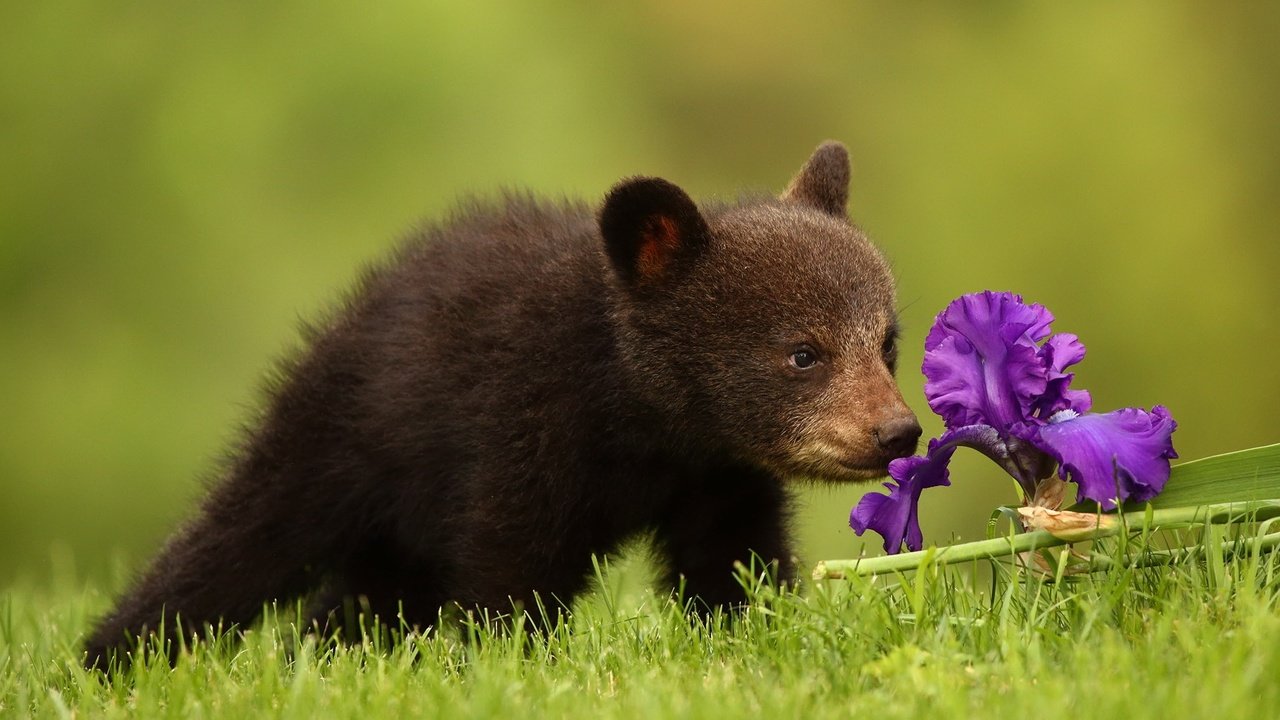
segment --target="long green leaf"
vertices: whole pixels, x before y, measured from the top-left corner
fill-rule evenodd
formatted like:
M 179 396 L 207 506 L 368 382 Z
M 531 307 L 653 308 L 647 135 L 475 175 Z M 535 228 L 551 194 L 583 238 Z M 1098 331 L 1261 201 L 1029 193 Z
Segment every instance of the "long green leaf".
M 1175 466 L 1165 490 L 1149 503 L 1156 509 L 1211 504 L 1223 502 L 1257 500 L 1280 497 L 1280 443 L 1204 458 Z

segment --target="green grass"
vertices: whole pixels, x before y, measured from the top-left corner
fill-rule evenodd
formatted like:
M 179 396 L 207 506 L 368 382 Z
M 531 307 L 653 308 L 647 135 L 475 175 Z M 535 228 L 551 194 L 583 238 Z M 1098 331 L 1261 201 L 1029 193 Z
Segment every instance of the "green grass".
M 799 594 L 755 587 L 755 605 L 741 617 L 693 624 L 675 602 L 649 592 L 627 589 L 614 572 L 601 590 L 576 608 L 571 623 L 542 638 L 483 627 L 409 638 L 390 649 L 375 638 L 361 646 L 342 646 L 297 633 L 281 611 L 239 638 L 197 644 L 172 670 L 165 664 L 142 664 L 108 684 L 80 669 L 77 642 L 91 619 L 109 600 L 100 587 L 13 588 L 0 595 L 0 716 L 339 717 L 821 718 L 1056 717 L 1277 717 L 1280 705 L 1280 554 L 1239 554 L 1156 568 L 1122 568 L 1052 584 L 1013 575 L 1003 566 L 972 566 L 805 586 Z

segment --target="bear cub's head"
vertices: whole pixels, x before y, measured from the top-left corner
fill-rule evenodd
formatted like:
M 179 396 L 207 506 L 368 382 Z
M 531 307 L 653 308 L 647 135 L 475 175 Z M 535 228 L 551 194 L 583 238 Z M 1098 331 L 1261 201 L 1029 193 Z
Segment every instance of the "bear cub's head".
M 608 195 L 598 218 L 605 251 L 614 272 L 614 309 L 620 349 L 631 387 L 700 447 L 710 446 L 786 476 L 859 481 L 883 476 L 891 459 L 913 454 L 922 430 L 894 383 L 897 332 L 894 282 L 885 259 L 846 215 L 850 169 L 847 151 L 839 142 L 821 144 L 780 197 L 744 200 L 731 205 L 699 208 L 681 188 L 659 178 L 633 178 L 617 184 Z

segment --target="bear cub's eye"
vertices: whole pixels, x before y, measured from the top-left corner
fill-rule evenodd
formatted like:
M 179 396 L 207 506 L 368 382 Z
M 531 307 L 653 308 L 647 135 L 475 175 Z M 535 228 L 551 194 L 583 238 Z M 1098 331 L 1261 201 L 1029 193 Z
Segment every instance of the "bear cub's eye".
M 898 353 L 897 348 L 898 328 L 895 322 L 888 330 L 882 344 L 882 357 L 887 367 L 891 373 L 896 372 L 897 357 Z
M 816 350 L 809 346 L 805 345 L 797 348 L 793 351 L 789 357 L 789 364 L 794 368 L 800 370 L 807 370 L 815 367 L 820 363 L 820 358 Z

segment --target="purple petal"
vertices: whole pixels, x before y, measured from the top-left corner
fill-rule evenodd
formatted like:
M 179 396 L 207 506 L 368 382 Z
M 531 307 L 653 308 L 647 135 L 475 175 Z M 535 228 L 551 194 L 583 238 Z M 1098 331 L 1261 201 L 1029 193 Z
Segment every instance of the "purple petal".
M 869 493 L 863 496 L 850 515 L 850 525 L 860 537 L 869 528 L 884 537 L 883 547 L 886 553 L 893 554 L 900 552 L 904 539 L 909 550 L 920 550 L 924 542 L 918 521 L 918 504 L 920 495 L 925 487 L 949 485 L 947 466 L 951 454 L 949 450 L 944 457 L 929 458 L 918 456 L 896 459 L 889 464 L 890 475 L 895 482 L 884 483 L 890 494 Z
M 894 554 L 900 552 L 903 540 L 913 519 L 915 508 L 900 485 L 889 483 L 883 483 L 890 491 L 888 496 L 878 493 L 866 493 L 851 512 L 849 523 L 859 537 L 869 528 L 884 537 L 883 549 L 887 554 Z M 924 460 L 917 457 L 912 459 Z
M 884 537 L 884 550 L 891 555 L 900 552 L 904 539 L 908 549 L 914 551 L 923 548 L 923 539 L 918 520 L 918 504 L 921 493 L 925 488 L 950 485 L 947 466 L 956 448 L 962 445 L 976 448 L 994 458 L 1008 454 L 1003 441 L 994 428 L 982 425 L 972 425 L 949 431 L 940 437 L 930 441 L 927 455 L 895 459 L 889 466 L 889 474 L 894 482 L 884 483 L 890 494 L 869 493 L 863 496 L 850 515 L 850 525 L 860 537 L 869 528 Z
M 1051 336 L 1041 347 L 1038 354 L 1047 371 L 1048 379 L 1044 393 L 1033 402 L 1032 408 L 1039 418 L 1047 418 L 1060 410 L 1069 409 L 1081 414 L 1087 412 L 1091 406 L 1091 397 L 1087 391 L 1070 389 L 1069 386 L 1075 374 L 1065 372 L 1065 368 L 1078 363 L 1084 358 L 1086 349 L 1075 334 L 1061 333 Z
M 1105 510 L 1114 509 L 1117 499 L 1143 502 L 1152 498 L 1162 490 L 1170 474 L 1170 459 L 1177 457 L 1170 438 L 1177 425 L 1164 406 L 1155 406 L 1149 413 L 1139 408 L 1127 408 L 1103 414 L 1076 415 L 1068 410 L 1050 418 L 1049 424 L 1031 429 L 1026 439 L 1058 460 L 1060 478 L 1078 483 L 1080 497 L 1098 502 Z
M 1046 364 L 1053 373 L 1061 374 L 1065 368 L 1078 363 L 1085 357 L 1086 349 L 1075 334 L 1067 333 L 1058 333 L 1049 337 L 1041 347 L 1041 354 L 1046 360 Z
M 948 428 L 979 424 L 991 425 L 1002 432 L 1030 417 L 1036 400 L 1045 393 L 1051 376 L 1037 343 L 1048 335 L 1053 316 L 1044 306 L 1023 303 L 1018 294 L 986 292 L 961 296 L 939 314 L 925 342 L 926 352 L 922 369 L 927 379 L 925 390 L 930 407 L 943 418 Z

